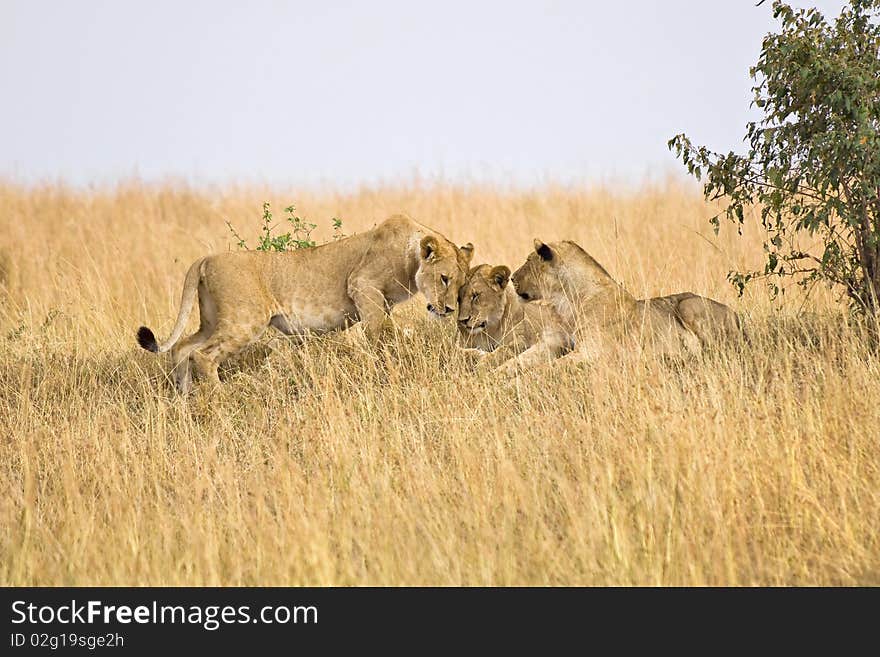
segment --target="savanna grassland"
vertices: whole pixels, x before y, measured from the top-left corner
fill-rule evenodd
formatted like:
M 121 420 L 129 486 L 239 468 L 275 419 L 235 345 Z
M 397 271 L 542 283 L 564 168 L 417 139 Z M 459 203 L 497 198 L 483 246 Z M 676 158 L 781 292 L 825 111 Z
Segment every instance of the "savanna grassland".
M 0 183 L 0 584 L 7 585 L 509 585 L 628 584 L 667 585 L 880 584 L 880 358 L 831 294 L 819 288 L 807 303 L 795 289 L 773 304 L 759 287 L 739 299 L 725 278 L 729 269 L 762 265 L 761 235 L 751 224 L 742 238 L 726 226 L 716 238 L 706 220 L 713 212 L 696 190 L 669 182 L 635 191 L 552 187 L 523 192 L 418 183 L 339 194 L 274 188 L 204 189 L 135 183 L 95 190 Z M 150 325 L 163 340 L 176 317 L 184 273 L 191 261 L 208 252 L 236 248 L 224 220 L 249 237 L 256 235 L 263 200 L 278 210 L 294 202 L 300 214 L 318 224 L 317 240 L 331 239 L 330 217 L 341 217 L 345 233 L 362 230 L 399 211 L 476 248 L 475 261 L 519 266 L 535 238 L 577 240 L 638 297 L 692 290 L 730 304 L 746 317 L 750 341 L 679 364 L 641 358 L 593 366 L 559 367 L 509 381 L 473 373 L 455 348 L 453 324 L 427 320 L 419 298 L 394 311 L 400 328 L 380 351 L 370 351 L 356 333 L 325 336 L 296 348 L 278 335 L 225 368 L 223 388 L 182 399 L 169 386 L 166 360 L 137 348 L 133 335 L 140 324 Z

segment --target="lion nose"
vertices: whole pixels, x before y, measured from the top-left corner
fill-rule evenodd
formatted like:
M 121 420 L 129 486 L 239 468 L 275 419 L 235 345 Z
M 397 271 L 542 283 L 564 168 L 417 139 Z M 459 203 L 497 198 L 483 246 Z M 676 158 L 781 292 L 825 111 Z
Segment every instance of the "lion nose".
M 440 311 L 437 307 L 432 304 L 427 304 L 427 310 L 434 313 L 439 316 L 445 316 L 455 309 L 448 307 L 450 306 L 445 306 L 445 311 Z

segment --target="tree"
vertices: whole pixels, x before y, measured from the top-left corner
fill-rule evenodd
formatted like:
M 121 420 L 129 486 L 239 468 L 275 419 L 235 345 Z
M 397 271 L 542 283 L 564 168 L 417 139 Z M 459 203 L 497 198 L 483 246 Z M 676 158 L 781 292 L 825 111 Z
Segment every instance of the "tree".
M 762 271 L 731 272 L 729 279 L 741 291 L 751 280 L 766 278 L 774 295 L 779 293 L 778 279 L 790 276 L 808 290 L 819 281 L 841 289 L 858 312 L 880 317 L 880 24 L 880 0 L 851 0 L 832 24 L 817 9 L 796 9 L 778 0 L 773 5 L 773 16 L 781 22 L 780 32 L 766 35 L 757 64 L 750 69 L 754 96 L 753 105 L 764 113 L 760 121 L 747 123 L 745 140 L 749 147 L 747 155 L 717 153 L 693 145 L 684 133 L 669 140 L 669 146 L 698 180 L 704 180 L 703 193 L 707 200 L 723 199 L 724 209 L 711 220 L 717 234 L 722 215 L 742 227 L 745 207 L 758 207 L 765 235 L 766 262 Z

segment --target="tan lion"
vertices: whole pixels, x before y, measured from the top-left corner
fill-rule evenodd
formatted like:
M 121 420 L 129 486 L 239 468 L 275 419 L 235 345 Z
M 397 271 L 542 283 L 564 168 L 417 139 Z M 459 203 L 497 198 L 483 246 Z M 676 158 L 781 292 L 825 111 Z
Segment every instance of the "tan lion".
M 161 353 L 171 350 L 175 383 L 183 393 L 191 388 L 191 360 L 198 373 L 218 384 L 218 365 L 259 338 L 270 325 L 288 336 L 328 333 L 363 321 L 367 338 L 375 342 L 392 307 L 419 292 L 426 296 L 428 313 L 441 318 L 455 310 L 458 291 L 466 276 L 473 251 L 471 243 L 460 248 L 435 231 L 399 214 L 368 231 L 317 247 L 282 253 L 245 251 L 211 255 L 195 261 L 186 275 L 179 314 L 170 337 L 160 345 L 150 329 L 142 326 L 137 333 L 138 343 L 146 350 Z M 200 328 L 195 334 L 180 340 L 197 297 L 200 311 Z
M 730 308 L 713 300 L 689 292 L 637 301 L 577 244 L 567 241 L 548 245 L 536 240 L 535 250 L 512 278 L 518 297 L 507 286 L 509 268 L 484 265 L 472 269 L 460 291 L 459 332 L 465 346 L 493 353 L 483 360 L 489 366 L 503 364 L 503 370 L 508 373 L 546 363 L 569 351 L 568 360 L 586 360 L 617 349 L 636 350 L 647 348 L 661 355 L 676 355 L 698 352 L 703 344 L 734 335 L 741 330 L 740 318 Z
M 531 349 L 528 359 L 531 363 L 548 362 L 565 354 L 573 348 L 572 336 L 553 306 L 544 300 L 530 302 L 522 301 L 508 283 L 511 273 L 509 267 L 484 264 L 471 269 L 459 293 L 458 328 L 460 341 L 469 353 L 480 358 L 480 368 L 493 368 Z

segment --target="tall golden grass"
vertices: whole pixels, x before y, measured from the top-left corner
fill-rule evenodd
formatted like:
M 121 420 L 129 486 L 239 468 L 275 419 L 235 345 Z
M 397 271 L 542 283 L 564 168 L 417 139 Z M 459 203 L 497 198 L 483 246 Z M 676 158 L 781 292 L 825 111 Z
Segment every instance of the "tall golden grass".
M 831 295 L 820 291 L 811 301 L 792 293 L 773 305 L 759 288 L 739 300 L 724 278 L 729 269 L 761 265 L 761 235 L 751 222 L 741 238 L 727 228 L 716 238 L 705 221 L 713 212 L 694 189 L 669 182 L 634 191 L 553 187 L 522 191 L 418 183 L 343 193 L 257 188 L 214 190 L 132 182 L 113 189 L 79 190 L 61 186 L 0 185 L 0 584 L 11 585 L 451 585 L 620 584 L 669 585 L 880 584 L 880 360 Z M 419 300 L 394 312 L 409 327 L 376 353 L 344 335 L 323 336 L 297 349 L 278 337 L 225 369 L 222 389 L 181 399 L 168 386 L 166 361 L 136 347 L 133 331 L 144 322 L 165 337 L 176 315 L 183 275 L 190 262 L 206 253 L 234 248 L 224 220 L 254 235 L 264 199 L 279 209 L 290 203 L 319 225 L 318 239 L 330 239 L 330 216 L 340 216 L 347 232 L 363 230 L 392 213 L 405 212 L 459 242 L 474 241 L 477 262 L 520 264 L 535 238 L 577 240 L 638 297 L 691 290 L 731 304 L 745 315 L 751 342 L 677 365 L 645 360 L 557 369 L 508 381 L 472 374 L 454 348 L 454 326 L 426 320 Z

